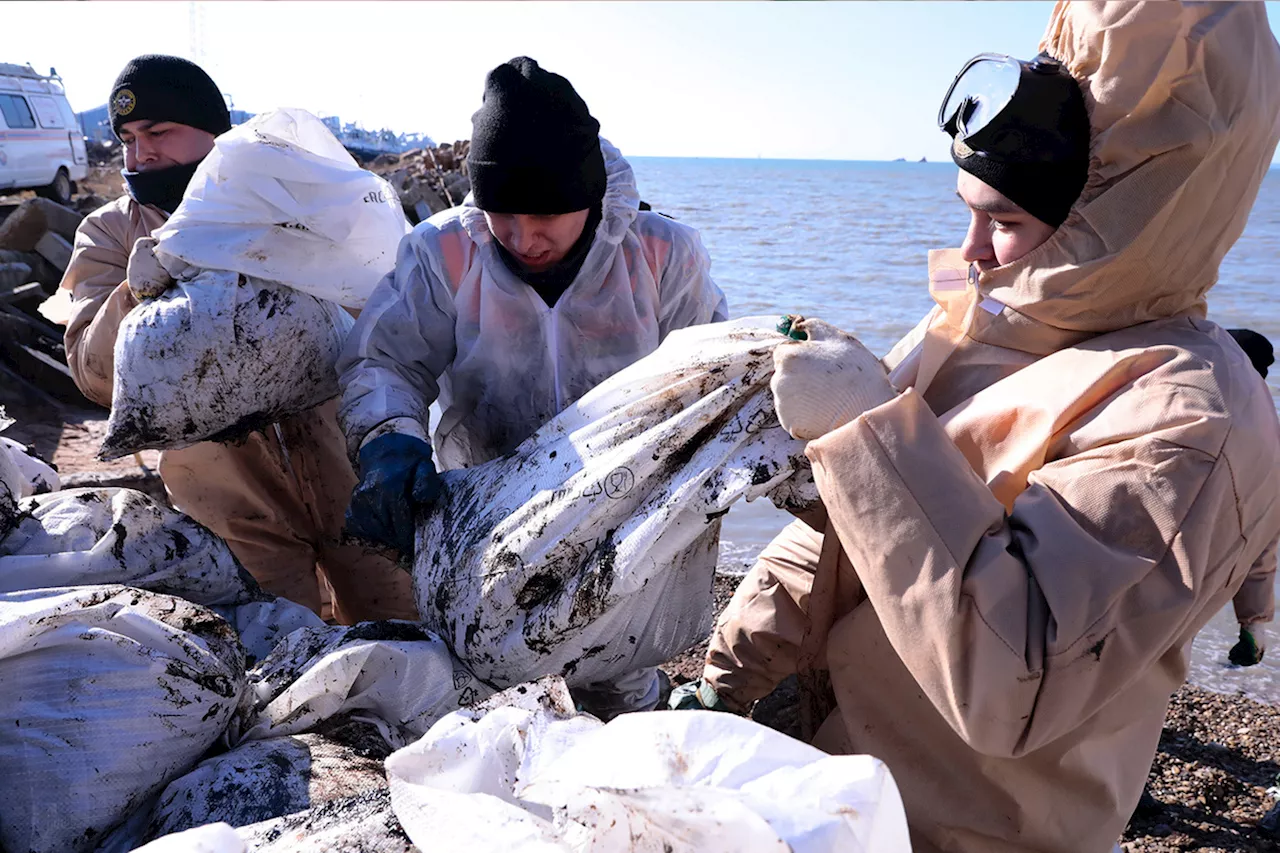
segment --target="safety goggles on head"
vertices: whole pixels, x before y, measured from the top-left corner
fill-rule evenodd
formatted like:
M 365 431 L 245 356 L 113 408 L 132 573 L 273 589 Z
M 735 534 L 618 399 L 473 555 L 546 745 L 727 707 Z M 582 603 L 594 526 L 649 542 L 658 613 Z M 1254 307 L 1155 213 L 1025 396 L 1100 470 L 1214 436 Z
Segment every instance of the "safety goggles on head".
M 948 90 L 938 113 L 938 126 L 952 136 L 956 147 L 963 155 L 966 148 L 987 157 L 1016 162 L 1048 162 L 1080 158 L 1078 133 L 1071 133 L 1063 123 L 1067 114 L 1083 107 L 1078 85 L 1057 60 L 1043 53 L 1028 62 L 1000 54 L 983 53 L 968 60 Z

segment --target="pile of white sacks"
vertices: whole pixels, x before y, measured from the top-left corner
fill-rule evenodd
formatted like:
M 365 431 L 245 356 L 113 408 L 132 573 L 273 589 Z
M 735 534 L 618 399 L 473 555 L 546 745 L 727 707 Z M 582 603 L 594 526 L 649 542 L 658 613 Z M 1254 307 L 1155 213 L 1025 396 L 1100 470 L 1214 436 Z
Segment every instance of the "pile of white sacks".
M 263 594 L 218 537 L 188 518 L 131 489 L 75 489 L 38 494 L 6 452 L 0 452 L 0 670 L 6 725 L 0 727 L 0 849 L 34 851 L 196 850 L 812 851 L 907 850 L 902 804 L 885 766 L 867 756 L 832 757 L 742 718 L 706 712 L 627 714 L 607 724 L 575 712 L 565 683 L 606 677 L 674 655 L 708 629 L 712 561 L 682 559 L 683 549 L 738 499 L 762 494 L 792 507 L 814 498 L 801 446 L 778 427 L 767 405 L 771 349 L 783 338 L 754 320 L 677 332 L 653 355 L 600 385 L 502 461 L 446 476 L 447 500 L 421 522 L 414 582 L 424 624 L 389 621 L 330 627 L 299 605 Z
M 414 623 L 393 621 L 331 627 L 297 604 L 263 594 L 216 535 L 139 492 L 122 489 L 71 489 L 18 499 L 0 543 L 0 669 L 6 725 L 0 728 L 0 849 L 31 851 L 222 851 L 536 850 L 541 851 L 844 851 L 909 849 L 900 800 L 885 766 L 866 756 L 833 757 L 744 719 L 706 712 L 627 714 L 606 725 L 575 711 L 563 679 L 552 676 L 499 693 L 460 663 L 443 640 Z

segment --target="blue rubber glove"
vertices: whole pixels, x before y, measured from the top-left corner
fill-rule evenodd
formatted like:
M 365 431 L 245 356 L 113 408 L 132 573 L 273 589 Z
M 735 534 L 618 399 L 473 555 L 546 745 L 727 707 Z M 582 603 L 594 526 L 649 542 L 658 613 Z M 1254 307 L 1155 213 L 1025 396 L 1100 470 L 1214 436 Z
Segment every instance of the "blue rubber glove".
M 443 484 L 433 465 L 431 445 L 416 437 L 394 433 L 379 437 L 367 443 L 359 452 L 360 482 L 354 490 L 346 515 L 347 532 L 359 538 L 388 545 L 408 556 L 413 554 L 416 516 L 419 509 L 434 503 L 443 492 Z

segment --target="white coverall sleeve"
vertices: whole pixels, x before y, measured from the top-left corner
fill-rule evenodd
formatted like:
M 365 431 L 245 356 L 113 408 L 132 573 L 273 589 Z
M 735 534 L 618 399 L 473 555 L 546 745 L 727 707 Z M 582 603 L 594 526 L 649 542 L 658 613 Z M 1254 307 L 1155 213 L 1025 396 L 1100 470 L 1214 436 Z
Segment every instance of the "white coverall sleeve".
M 696 231 L 690 228 L 676 228 L 672 242 L 672 248 L 659 283 L 660 308 L 659 331 L 662 340 L 672 331 L 698 325 L 728 320 L 727 299 L 710 275 L 710 258 Z
M 833 532 L 838 536 L 896 653 L 949 726 L 979 753 L 1008 758 L 1031 752 L 1076 729 L 1193 634 L 1208 617 L 1207 604 L 1225 594 L 1248 550 L 1262 551 L 1261 530 L 1243 530 L 1225 450 L 1230 419 L 1206 410 L 1146 431 L 1122 432 L 1037 468 L 1008 513 L 973 469 L 920 396 L 910 390 L 807 447 Z M 1127 404 L 1115 423 L 1138 423 L 1144 400 L 1119 392 Z
M 446 285 L 432 247 L 436 245 L 434 228 L 421 226 L 401 241 L 395 269 L 378 284 L 355 324 L 337 366 L 342 394 L 339 418 L 346 438 L 349 457 L 355 462 L 363 439 L 374 429 L 390 421 L 407 418 L 420 425 L 420 430 L 395 429 L 424 436 L 429 422 L 429 408 L 439 394 L 439 379 L 456 355 L 455 323 L 457 314 L 452 294 Z

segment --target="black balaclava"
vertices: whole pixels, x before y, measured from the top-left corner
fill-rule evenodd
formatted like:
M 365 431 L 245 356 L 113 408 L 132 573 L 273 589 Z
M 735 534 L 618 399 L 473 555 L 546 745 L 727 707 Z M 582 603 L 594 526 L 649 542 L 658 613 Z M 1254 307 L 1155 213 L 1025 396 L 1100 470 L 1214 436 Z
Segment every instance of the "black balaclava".
M 1084 186 L 1089 170 L 1090 124 L 1085 102 L 1077 81 L 1065 72 L 1053 73 L 1024 73 L 1014 99 L 990 128 L 965 140 L 955 137 L 950 150 L 955 164 L 994 188 L 1031 215 L 1055 228 L 1062 225 Z M 1060 67 L 1053 58 L 1043 54 L 1027 65 L 1032 68 L 1043 66 L 1056 72 Z
M 1274 349 L 1269 339 L 1257 332 L 1247 329 L 1228 329 L 1227 331 L 1246 354 L 1255 368 L 1264 379 L 1268 376 L 1268 368 L 1274 363 Z
M 583 231 L 564 259 L 545 271 L 529 272 L 495 239 L 499 257 L 516 276 L 531 286 L 548 305 L 554 305 L 581 270 L 601 219 L 607 180 L 599 138 L 599 125 L 567 79 L 542 69 L 534 59 L 519 57 L 495 68 L 487 75 L 482 107 L 472 116 L 473 132 L 467 160 L 473 201 L 483 211 L 506 214 L 557 215 L 587 209 L 591 211 Z
M 601 203 L 606 189 L 605 167 L 599 139 L 599 125 L 567 79 L 543 69 L 531 58 L 518 57 L 492 70 L 486 77 L 482 107 L 472 116 L 473 132 L 467 160 L 474 204 L 481 209 L 491 213 L 553 215 L 593 208 Z
M 218 135 L 231 129 L 229 112 L 219 89 L 206 72 L 194 63 L 178 57 L 161 55 L 144 55 L 131 60 L 116 79 L 108 105 L 112 129 L 118 139 L 124 123 L 142 120 L 180 123 Z M 199 162 L 143 172 L 122 171 L 129 193 L 138 203 L 153 205 L 170 213 L 177 208 Z

